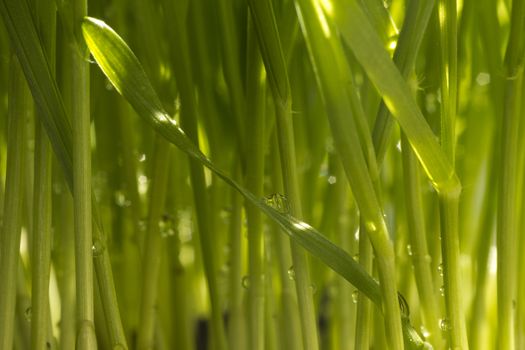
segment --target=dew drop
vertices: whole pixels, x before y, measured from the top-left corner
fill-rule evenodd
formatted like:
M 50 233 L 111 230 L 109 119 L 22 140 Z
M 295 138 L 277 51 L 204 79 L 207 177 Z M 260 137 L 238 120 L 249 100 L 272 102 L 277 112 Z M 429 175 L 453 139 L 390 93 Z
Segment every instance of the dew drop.
M 422 325 L 420 328 L 421 333 L 424 338 L 427 339 L 430 335 L 430 333 L 426 327 Z
M 123 191 L 116 191 L 114 195 L 115 203 L 120 207 L 128 207 L 131 205 L 131 201 L 128 199 L 126 197 Z
M 374 232 L 378 229 L 377 228 L 375 223 L 371 221 L 367 221 L 365 224 L 365 227 L 368 232 Z
M 413 255 L 412 248 L 410 244 L 408 244 L 406 248 L 407 248 L 407 252 L 408 256 L 412 256 Z
M 445 296 L 445 287 L 443 286 L 442 285 L 439 289 L 440 294 L 441 296 Z
M 105 249 L 105 248 L 103 244 L 100 240 L 96 239 L 97 240 L 94 240 L 92 247 L 92 253 L 94 258 L 98 257 L 102 255 Z
M 220 273 L 225 276 L 229 275 L 230 267 L 228 263 L 225 263 L 225 265 L 224 263 L 220 269 Z
M 485 72 L 481 72 L 477 75 L 476 79 L 476 83 L 480 86 L 484 86 L 489 84 L 491 79 L 490 74 L 489 74 Z
M 441 277 L 443 277 L 444 272 L 443 265 L 444 264 L 440 263 L 437 268 L 438 268 L 438 272 Z
M 247 289 L 250 287 L 250 277 L 248 276 L 244 276 L 242 279 L 241 283 L 244 288 Z
M 291 280 L 295 280 L 295 270 L 293 264 L 288 270 L 287 272 L 288 274 L 289 279 Z
M 278 211 L 284 214 L 288 214 L 290 211 L 290 205 L 286 196 L 282 194 L 278 193 L 274 193 L 267 196 L 266 196 L 264 200 L 267 205 L 272 207 Z
M 358 290 L 354 290 L 352 293 L 352 302 L 355 304 L 357 304 L 358 300 L 359 294 Z
M 441 330 L 446 332 L 451 330 L 451 327 L 449 322 L 447 318 L 442 318 L 444 319 L 440 319 L 439 324 L 439 326 Z
M 24 316 L 27 322 L 31 322 L 32 310 L 32 309 L 30 306 L 26 308 L 24 312 Z
M 335 184 L 337 182 L 337 178 L 336 177 L 332 175 L 333 176 L 329 176 L 328 179 L 328 183 L 331 185 Z

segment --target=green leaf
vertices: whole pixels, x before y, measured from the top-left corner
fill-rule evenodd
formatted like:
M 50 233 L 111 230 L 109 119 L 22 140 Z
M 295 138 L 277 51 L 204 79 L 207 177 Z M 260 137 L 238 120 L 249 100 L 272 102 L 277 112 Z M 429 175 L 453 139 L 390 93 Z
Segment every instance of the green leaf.
M 1 0 L 0 5 L 0 11 L 12 44 L 23 70 L 34 99 L 42 117 L 41 121 L 45 127 L 56 154 L 63 167 L 68 184 L 72 187 L 72 130 L 56 83 L 51 73 L 50 67 L 38 35 L 26 0 Z
M 441 149 L 437 139 L 417 105 L 412 95 L 410 87 L 394 64 L 379 37 L 356 0 L 344 1 L 333 1 L 333 8 L 326 12 L 334 20 L 341 32 L 343 37 L 352 50 L 355 56 L 381 95 L 391 114 L 395 117 L 408 138 L 410 143 L 429 178 L 438 192 L 445 193 L 451 191 L 459 192 L 461 186 L 452 164 Z
M 234 188 L 249 201 L 261 210 L 271 219 L 281 226 L 291 238 L 351 283 L 379 306 L 381 302 L 379 286 L 365 270 L 345 251 L 328 240 L 311 226 L 286 214 L 281 212 L 266 204 L 265 200 L 257 197 L 237 183 L 225 173 L 214 165 L 185 134 L 175 121 L 170 118 L 161 105 L 159 99 L 147 77 L 139 61 L 124 41 L 108 26 L 103 22 L 97 19 L 87 17 L 83 24 L 83 33 L 90 51 L 104 73 L 114 86 L 133 107 L 141 117 L 145 119 L 154 129 L 182 151 L 197 160 Z

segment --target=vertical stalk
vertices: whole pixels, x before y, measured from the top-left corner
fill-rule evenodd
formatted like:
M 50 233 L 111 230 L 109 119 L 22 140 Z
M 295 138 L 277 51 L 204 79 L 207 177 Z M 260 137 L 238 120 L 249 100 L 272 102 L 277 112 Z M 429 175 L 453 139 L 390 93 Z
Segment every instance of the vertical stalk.
M 297 173 L 297 168 L 295 162 L 295 150 L 293 138 L 293 129 L 291 117 L 291 104 L 283 105 L 277 100 L 276 103 L 276 112 L 279 149 L 285 196 L 286 196 L 290 207 L 290 214 L 297 218 L 302 218 L 301 204 Z M 308 261 L 305 250 L 296 243 L 292 241 L 291 246 L 292 259 L 296 285 L 303 336 L 303 342 L 306 349 L 318 349 L 319 345 L 315 313 L 309 273 Z
M 159 322 L 156 311 L 161 257 L 162 232 L 159 232 L 159 227 L 166 198 L 169 169 L 170 149 L 170 144 L 158 135 L 155 142 L 152 167 L 151 194 L 149 205 L 148 221 L 142 262 L 143 266 L 142 277 L 142 291 L 140 313 L 140 318 L 137 341 L 139 350 L 149 350 L 155 348 L 155 322 Z
M 246 162 L 247 171 L 246 178 L 246 186 L 256 197 L 263 197 L 264 166 L 265 112 L 265 88 L 262 61 L 251 20 L 248 25 L 247 81 L 247 114 L 253 117 L 250 126 L 246 131 L 248 148 Z M 262 212 L 252 204 L 246 203 L 246 212 L 248 227 L 248 256 L 250 285 L 248 291 L 250 338 L 249 348 L 255 350 L 265 349 L 265 285 L 266 281 L 264 267 L 265 263 Z
M 406 202 L 406 207 L 409 241 L 412 253 L 412 263 L 414 267 L 415 278 L 423 317 L 423 324 L 430 334 L 429 341 L 438 349 L 442 347 L 441 334 L 438 324 L 439 305 L 438 305 L 432 276 L 430 256 L 428 252 L 426 236 L 427 232 L 424 220 L 423 205 L 421 193 L 421 189 L 420 176 L 417 162 L 406 136 L 401 135 L 402 155 L 404 178 L 404 187 Z
M 53 260 L 56 273 L 61 304 L 60 323 L 60 331 L 59 344 L 62 349 L 73 349 L 75 346 L 76 326 L 75 328 L 76 313 L 75 284 L 74 243 L 73 226 L 72 199 L 70 194 L 66 189 L 67 186 L 59 171 L 53 171 L 56 177 L 53 186 L 61 191 L 55 190 L 55 196 L 53 200 L 54 207 L 53 212 L 55 227 Z M 59 169 L 56 165 L 54 169 Z
M 291 215 L 297 218 L 302 219 L 301 201 L 297 173 L 291 106 L 292 104 L 287 71 L 271 1 L 267 0 L 258 1 L 250 0 L 249 3 L 252 16 L 258 36 L 260 48 L 272 91 L 276 110 L 277 132 L 282 173 L 285 194 L 287 198 Z M 314 350 L 319 348 L 318 333 L 306 252 L 295 242 L 291 242 L 292 257 L 301 322 L 304 349 Z
M 51 257 L 51 247 L 52 243 L 51 228 L 51 181 L 52 177 L 51 170 L 51 147 L 42 123 L 38 119 L 35 124 L 35 164 L 33 214 L 35 215 L 32 245 L 32 313 L 31 342 L 33 350 L 45 350 L 51 346 L 53 340 L 49 338 L 51 332 L 49 298 L 49 284 Z M 36 4 L 41 36 L 43 40 L 51 70 L 54 71 L 55 61 L 55 17 L 56 7 L 49 1 L 38 1 Z
M 89 65 L 88 60 L 89 52 L 82 39 L 82 35 L 79 30 L 82 19 L 87 15 L 87 0 L 75 0 L 72 5 L 72 17 L 76 41 L 73 43 L 71 85 L 73 90 L 72 97 L 73 151 L 73 202 L 74 208 L 76 281 L 77 291 L 77 347 L 82 350 L 89 350 L 97 348 L 94 326 L 94 290 L 93 267 L 93 256 L 99 248 L 94 245 L 92 232 L 91 163 L 90 105 L 89 80 Z
M 203 167 L 197 160 L 189 159 L 190 174 L 197 219 L 197 224 L 200 236 L 200 241 L 203 257 L 204 271 L 208 284 L 211 306 L 211 319 L 213 342 L 218 350 L 226 349 L 227 345 L 222 315 L 222 305 L 217 276 L 217 258 L 213 235 L 216 231 L 210 214 L 209 195 L 206 186 Z M 180 4 L 171 4 L 169 10 L 173 17 L 173 26 L 171 40 L 176 59 L 174 66 L 177 83 L 181 99 L 181 124 L 190 139 L 197 145 L 199 144 L 197 103 L 191 71 L 192 66 L 188 52 L 187 34 L 183 13 L 180 13 Z
M 441 239 L 446 310 L 447 318 L 441 321 L 441 329 L 449 333 L 450 346 L 454 349 L 468 349 L 468 343 L 462 299 L 463 295 L 460 289 L 460 261 L 458 225 L 459 221 L 459 200 L 461 188 L 447 189 L 439 194 L 441 227 Z M 440 0 L 439 6 L 441 57 L 441 147 L 453 166 L 455 161 L 455 130 L 458 87 L 457 33 L 457 8 L 456 0 Z
M 23 176 L 23 153 L 25 140 L 24 133 L 24 115 L 27 111 L 30 100 L 29 92 L 17 58 L 12 55 L 10 67 L 9 92 L 7 147 L 7 163 L 4 210 L 3 217 L 4 221 L 0 238 L 0 276 L 4 282 L 0 288 L 0 349 L 11 349 L 13 345 L 13 337 L 15 330 L 16 283 L 18 271 L 21 224 L 21 215 L 23 192 L 23 186 L 22 182 Z
M 383 215 L 383 211 L 379 203 L 377 187 L 377 173 L 370 140 L 365 137 L 366 125 L 361 125 L 361 132 L 358 131 L 360 125 L 358 104 L 347 85 L 351 82 L 351 74 L 343 59 L 342 48 L 333 38 L 336 31 L 328 25 L 323 26 L 320 19 L 327 20 L 316 8 L 316 2 L 309 0 L 296 0 L 295 4 L 302 30 L 307 43 L 311 62 L 315 70 L 319 90 L 321 93 L 333 136 L 336 150 L 341 158 L 344 169 L 357 204 L 366 230 L 374 249 L 378 268 L 386 330 L 393 349 L 403 349 L 403 340 L 400 313 L 397 294 L 394 250 Z
M 35 170 L 35 178 L 34 207 L 33 211 L 35 216 L 34 223 L 34 232 L 32 252 L 33 256 L 32 261 L 32 324 L 31 333 L 32 349 L 46 349 L 46 344 L 51 344 L 51 339 L 48 338 L 51 329 L 49 307 L 49 284 L 52 240 L 51 233 L 51 150 L 50 145 L 42 125 L 39 122 L 36 126 Z
M 281 229 L 275 224 L 272 224 L 272 230 L 274 233 L 274 250 L 277 256 L 277 261 L 279 268 L 279 278 L 282 286 L 281 299 L 281 306 L 282 310 L 280 315 L 281 337 L 284 337 L 284 348 L 292 350 L 298 350 L 303 348 L 303 344 L 301 336 L 301 329 L 296 294 L 293 289 L 293 282 L 290 277 L 288 268 L 292 265 L 292 260 L 289 242 L 284 235 L 277 231 Z M 281 192 L 283 187 L 282 180 L 282 175 L 279 170 L 281 162 L 278 150 L 277 134 L 273 131 L 271 154 L 272 183 L 276 191 Z
M 230 282 L 229 286 L 230 294 L 230 323 L 228 329 L 228 341 L 232 350 L 240 350 L 246 348 L 246 338 L 244 330 L 243 309 L 243 288 L 241 283 L 242 279 L 242 244 L 242 197 L 238 195 L 236 191 L 232 189 L 231 193 L 232 199 L 232 212 L 230 224 L 229 237 L 231 253 L 230 258 Z
M 233 2 L 227 1 L 220 1 L 216 3 L 220 26 L 219 26 L 221 42 L 221 50 L 224 74 L 224 77 L 228 86 L 228 92 L 231 98 L 238 139 L 238 144 L 241 154 L 244 153 L 247 145 L 244 133 L 246 129 L 245 115 L 247 106 L 245 100 L 241 70 L 241 63 L 239 55 L 240 50 L 239 45 L 239 34 L 235 27 L 235 19 L 233 15 Z
M 498 299 L 497 307 L 498 319 L 497 342 L 502 349 L 515 349 L 515 326 L 516 310 L 515 306 L 517 294 L 518 258 L 517 244 L 518 240 L 518 182 L 519 170 L 517 166 L 519 157 L 518 148 L 520 137 L 519 131 L 521 120 L 521 103 L 523 84 L 523 66 L 524 48 L 523 41 L 524 37 L 525 1 L 517 0 L 512 2 L 511 23 L 511 29 L 505 58 L 506 80 L 505 87 L 501 158 L 501 169 L 499 193 L 497 240 L 498 255 L 497 259 L 498 267 L 497 281 Z
M 356 320 L 355 350 L 366 350 L 370 348 L 372 309 L 372 302 L 364 295 L 361 292 L 358 297 Z M 372 248 L 366 230 L 364 221 L 362 219 L 359 230 L 359 262 L 370 274 L 372 273 L 373 253 Z

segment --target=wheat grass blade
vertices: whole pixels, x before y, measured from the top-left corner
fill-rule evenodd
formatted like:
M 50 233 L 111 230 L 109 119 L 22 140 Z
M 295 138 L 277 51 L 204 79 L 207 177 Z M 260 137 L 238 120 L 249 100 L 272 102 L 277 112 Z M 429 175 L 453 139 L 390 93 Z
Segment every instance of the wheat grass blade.
M 0 349 L 13 349 L 13 337 L 15 333 L 15 320 L 16 288 L 10 286 L 17 278 L 19 271 L 19 252 L 21 233 L 21 224 L 23 189 L 23 153 L 25 140 L 24 131 L 24 124 L 25 116 L 31 108 L 31 98 L 19 64 L 17 59 L 13 54 L 10 67 L 11 71 L 10 78 L 8 117 L 8 145 L 9 155 L 7 161 L 7 166 L 4 211 L 3 215 L 4 221 L 0 238 L 0 275 L 4 282 L 0 292 Z
M 333 3 L 333 7 L 325 10 L 328 16 L 334 20 L 341 32 L 343 37 L 375 86 L 381 94 L 386 105 L 394 116 L 409 139 L 410 143 L 430 180 L 438 192 L 458 192 L 460 188 L 460 183 L 451 163 L 441 149 L 436 137 L 425 120 L 412 95 L 410 88 L 390 58 L 388 53 L 382 44 L 374 29 L 366 17 L 356 0 L 349 1 L 337 1 Z

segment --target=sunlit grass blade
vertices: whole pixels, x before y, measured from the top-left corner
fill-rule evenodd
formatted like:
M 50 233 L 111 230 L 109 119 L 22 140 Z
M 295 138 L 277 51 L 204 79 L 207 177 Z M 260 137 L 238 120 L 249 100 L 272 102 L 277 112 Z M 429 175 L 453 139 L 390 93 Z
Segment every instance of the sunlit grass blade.
M 360 102 L 357 97 L 351 98 L 356 93 L 346 86 L 352 83 L 352 78 L 337 36 L 337 31 L 330 27 L 327 19 L 320 10 L 315 1 L 306 0 L 295 2 L 303 34 L 307 43 L 308 49 L 330 124 L 335 145 L 335 149 L 339 155 L 358 206 L 363 223 L 362 227 L 367 230 L 367 235 L 362 237 L 369 237 L 375 251 L 382 292 L 386 331 L 391 340 L 392 349 L 400 349 L 403 345 L 400 314 L 397 299 L 394 252 L 378 197 L 374 180 L 377 181 L 376 162 L 369 131 L 365 121 L 361 133 L 368 136 L 362 136 L 363 142 L 359 142 L 357 122 L 360 118 Z M 366 160 L 363 148 L 368 149 Z M 371 257 L 371 252 L 362 258 Z
M 142 117 L 170 142 L 211 170 L 228 184 L 234 188 L 284 229 L 291 237 L 337 272 L 347 279 L 371 299 L 376 302 L 380 301 L 378 285 L 346 252 L 326 239 L 322 235 L 309 225 L 277 210 L 267 205 L 262 198 L 258 198 L 241 186 L 213 164 L 187 137 L 183 130 L 167 114 L 162 107 L 149 81 L 138 60 L 123 40 L 108 26 L 102 21 L 91 18 L 86 18 L 83 25 L 84 35 L 89 48 L 100 67 L 116 88 L 130 103 Z
M 356 0 L 349 1 L 334 1 L 332 7 L 325 10 L 328 16 L 332 17 L 340 30 L 345 40 L 375 86 L 392 114 L 396 118 L 409 140 L 428 177 L 439 192 L 460 191 L 460 184 L 451 163 L 441 149 L 436 137 L 425 120 L 412 95 L 410 88 L 392 61 L 388 53 L 381 43 L 376 31 L 369 22 Z

